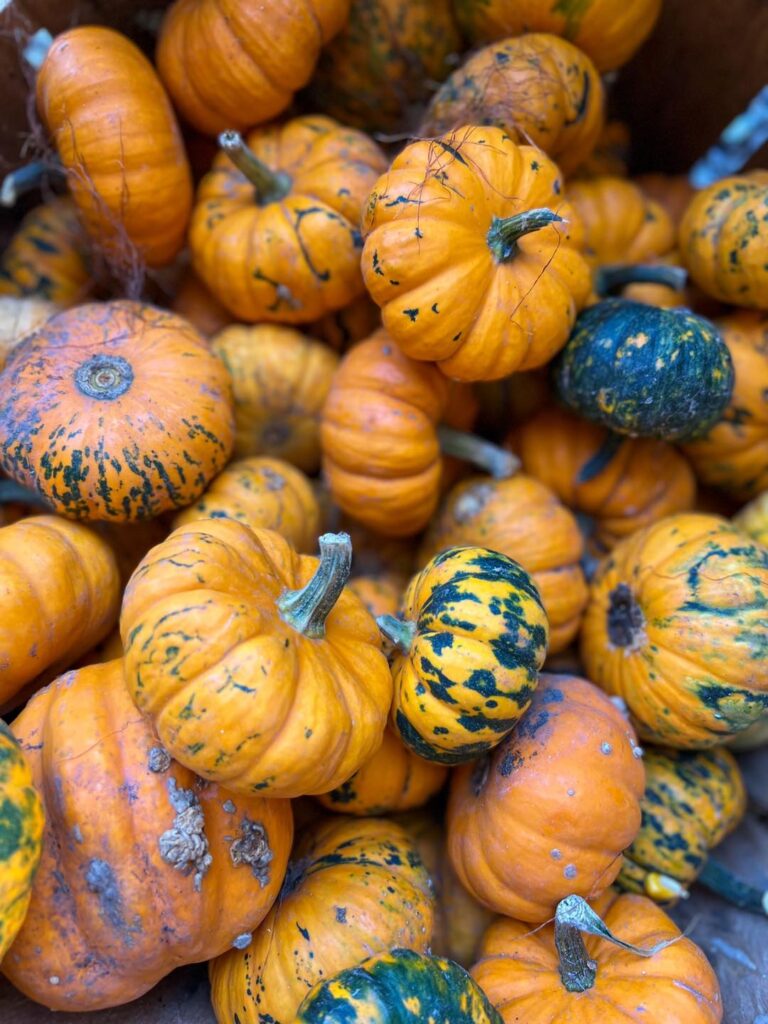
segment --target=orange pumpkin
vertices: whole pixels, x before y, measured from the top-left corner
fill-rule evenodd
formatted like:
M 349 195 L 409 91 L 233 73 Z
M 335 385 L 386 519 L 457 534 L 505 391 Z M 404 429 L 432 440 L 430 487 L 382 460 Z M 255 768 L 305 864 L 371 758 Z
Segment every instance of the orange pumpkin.
M 645 195 L 659 204 L 665 209 L 675 228 L 677 229 L 695 191 L 687 175 L 668 175 L 656 173 L 645 173 L 633 179 Z
M 25 298 L 2 296 L 0 300 L 0 371 L 3 369 L 12 350 L 29 334 L 36 330 L 61 311 L 61 307 L 45 299 L 30 297 Z
M 211 337 L 229 325 L 232 319 L 229 313 L 197 276 L 189 267 L 182 277 L 171 304 L 171 309 L 187 320 L 204 336 Z
M 38 74 L 36 92 L 38 112 L 52 138 L 67 174 L 67 183 L 89 237 L 102 249 L 110 263 L 131 263 L 133 258 L 124 251 L 128 241 L 150 268 L 170 264 L 183 245 L 192 202 L 191 175 L 180 133 L 171 105 L 150 62 L 130 40 L 115 31 L 97 26 L 79 26 L 56 37 Z
M 466 127 L 434 140 L 420 140 L 404 148 L 373 188 L 364 215 L 363 277 L 370 293 L 381 308 L 384 326 L 406 355 L 419 360 L 436 361 L 447 376 L 467 381 L 500 379 L 514 372 L 545 365 L 566 342 L 577 313 L 590 295 L 590 271 L 581 251 L 581 225 L 563 195 L 560 173 L 554 163 L 537 148 L 517 145 L 500 127 Z
M 360 132 L 319 115 L 298 118 L 252 131 L 245 142 L 236 132 L 226 132 L 219 138 L 223 150 L 199 186 L 188 236 L 195 270 L 216 298 L 237 318 L 249 322 L 307 323 L 347 305 L 363 291 L 360 263 L 361 236 L 359 230 L 362 204 L 386 161 L 377 145 Z
M 360 295 L 348 305 L 336 311 L 329 313 L 307 326 L 309 334 L 325 342 L 337 351 L 342 352 L 371 335 L 382 324 L 379 310 L 366 291 Z
M 396 615 L 399 606 L 406 579 L 392 572 L 381 575 L 363 575 L 352 578 L 349 583 L 349 588 L 358 596 L 372 616 L 376 618 L 381 615 Z
M 36 876 L 28 915 L 3 964 L 3 971 L 20 991 L 51 1009 L 76 1011 L 99 1010 L 134 1000 L 178 965 L 206 960 L 246 941 L 274 902 L 283 879 L 293 834 L 289 802 L 227 793 L 214 784 L 204 783 L 169 757 L 147 719 L 133 707 L 123 680 L 120 660 L 69 672 L 35 696 L 13 725 L 45 805 L 46 821 L 42 859 Z
M 514 731 L 487 757 L 454 770 L 447 813 L 448 851 L 460 880 L 472 895 L 491 909 L 525 922 L 542 923 L 551 917 L 559 900 L 572 893 L 594 899 L 610 885 L 621 868 L 621 854 L 636 836 L 641 822 L 640 803 L 645 787 L 645 773 L 634 733 L 625 717 L 605 694 L 582 678 L 542 675 L 528 712 Z
M 578 178 L 590 178 L 600 176 L 626 177 L 631 140 L 628 125 L 620 120 L 610 120 L 605 123 L 592 153 L 581 163 L 572 176 Z M 654 194 L 649 192 L 652 198 L 659 199 Z
M 736 526 L 763 545 L 768 547 L 768 491 L 764 491 L 744 507 L 733 517 L 733 521 Z
M 600 77 L 589 57 L 568 41 L 543 33 L 528 33 L 522 36 L 500 40 L 472 54 L 445 81 L 432 100 L 420 130 L 420 135 L 437 136 L 466 125 L 495 125 L 506 130 L 516 141 L 537 146 L 552 158 L 567 176 L 592 154 L 604 124 L 604 91 Z

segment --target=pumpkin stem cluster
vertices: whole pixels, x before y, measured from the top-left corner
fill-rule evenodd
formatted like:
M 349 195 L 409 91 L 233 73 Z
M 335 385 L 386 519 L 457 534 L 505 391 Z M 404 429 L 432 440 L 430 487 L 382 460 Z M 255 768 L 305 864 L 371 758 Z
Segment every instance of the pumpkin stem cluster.
M 512 476 L 521 466 L 520 460 L 511 452 L 475 435 L 442 425 L 437 430 L 440 447 L 443 453 L 471 463 L 483 469 L 496 479 L 504 479 Z
M 284 591 L 277 600 L 277 607 L 283 621 L 307 637 L 317 639 L 324 637 L 326 620 L 348 581 L 351 569 L 352 551 L 351 539 L 347 533 L 332 534 L 328 533 L 319 537 L 320 557 L 318 567 L 309 582 L 301 589 Z
M 512 260 L 519 252 L 518 242 L 523 236 L 555 223 L 563 222 L 564 218 L 548 208 L 535 208 L 504 218 L 494 217 L 487 234 L 487 243 L 497 262 L 503 263 Z
M 282 172 L 275 172 L 260 160 L 246 144 L 239 132 L 230 130 L 220 134 L 218 140 L 219 146 L 237 168 L 255 187 L 257 202 L 262 205 L 278 201 L 288 194 L 291 184 L 289 176 Z

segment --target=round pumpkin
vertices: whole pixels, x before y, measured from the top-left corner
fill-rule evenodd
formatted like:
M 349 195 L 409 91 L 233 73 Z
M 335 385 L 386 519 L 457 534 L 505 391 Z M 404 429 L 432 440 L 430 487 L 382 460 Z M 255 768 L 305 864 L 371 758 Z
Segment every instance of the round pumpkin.
M 94 528 L 107 542 L 114 553 L 117 562 L 122 588 L 124 588 L 135 569 L 151 548 L 163 541 L 168 535 L 170 528 L 164 516 L 157 519 L 145 520 L 134 523 L 123 523 L 101 522 L 94 524 Z
M 501 40 L 471 54 L 446 80 L 432 99 L 420 129 L 420 135 L 437 136 L 466 125 L 494 125 L 505 130 L 516 141 L 538 147 L 554 160 L 566 176 L 571 173 L 592 153 L 604 125 L 604 91 L 600 77 L 590 59 L 578 48 L 565 40 L 543 33 L 528 33 L 521 36 Z
M 645 195 L 659 204 L 665 209 L 675 228 L 677 229 L 695 191 L 687 174 L 669 175 L 657 173 L 645 173 L 633 179 Z
M 584 549 L 584 539 L 575 518 L 545 485 L 525 474 L 518 474 L 510 479 L 494 481 L 488 477 L 474 477 L 457 484 L 448 495 L 426 534 L 420 553 L 421 565 L 446 548 L 463 545 L 488 547 L 517 561 L 530 574 L 539 594 L 549 622 L 549 654 L 557 653 L 569 645 L 576 635 L 587 599 L 587 588 L 580 562 Z
M 696 491 L 695 479 L 689 463 L 673 446 L 650 439 L 621 437 L 617 445 L 608 431 L 553 405 L 544 409 L 515 429 L 509 437 L 509 444 L 520 457 L 525 471 L 548 486 L 579 518 L 580 523 L 598 550 L 609 550 L 623 537 L 668 515 L 690 509 L 694 506 Z
M 291 328 L 278 325 L 262 324 L 254 326 L 230 326 L 214 337 L 211 348 L 223 362 L 231 377 L 235 408 L 235 456 L 240 457 L 263 455 L 285 460 L 307 473 L 315 473 L 320 463 L 320 416 L 339 358 L 323 344 Z
M 117 301 L 76 307 L 59 314 L 16 347 L 0 380 L 0 465 L 9 476 L 38 492 L 52 509 L 71 518 L 116 521 L 147 519 L 195 500 L 228 459 L 234 438 L 230 389 L 226 370 L 197 332 L 178 316 L 137 302 Z
M 182 277 L 171 304 L 171 309 L 187 320 L 204 336 L 212 337 L 231 323 L 232 317 L 224 307 L 197 276 L 192 269 L 188 268 Z
M 330 118 L 318 115 L 303 117 L 253 130 L 245 141 L 235 132 L 224 132 L 220 138 L 222 149 L 198 189 L 189 230 L 189 242 L 195 271 L 218 300 L 237 318 L 249 322 L 308 323 L 349 304 L 364 290 L 360 269 L 361 235 L 359 231 L 362 205 L 386 162 L 378 146 L 363 133 L 342 126 Z
M 125 591 L 121 619 L 126 681 L 137 706 L 153 720 L 166 747 L 193 772 L 236 791 L 271 796 L 300 796 L 328 792 L 353 775 L 379 748 L 391 700 L 392 681 L 375 622 L 355 595 L 346 590 L 352 549 L 347 535 L 325 534 L 320 540 L 321 559 L 299 555 L 277 532 L 252 529 L 231 519 L 208 519 L 180 528 L 146 556 Z
M 399 826 L 388 820 L 335 818 L 309 828 L 296 848 L 280 898 L 247 947 L 231 950 L 210 965 L 213 1008 L 219 1022 L 231 1022 L 236 1015 L 242 1024 L 263 1024 L 267 1020 L 291 1022 L 308 989 L 339 971 L 353 966 L 366 956 L 403 946 L 422 952 L 429 948 L 433 919 L 433 900 L 429 877 L 408 834 Z
M 645 196 L 636 184 L 618 177 L 605 176 L 568 183 L 567 194 L 583 225 L 586 253 L 597 265 L 643 263 L 669 252 L 675 246 L 675 232 L 671 219 L 660 204 Z
M 588 676 L 610 694 L 624 699 L 643 739 L 677 748 L 702 749 L 716 745 L 751 725 L 768 709 L 768 675 L 766 668 L 768 625 L 765 609 L 768 598 L 768 551 L 723 519 L 710 515 L 690 513 L 671 516 L 632 535 L 617 545 L 600 566 L 593 580 L 581 635 L 581 654 Z
M 206 960 L 243 941 L 266 915 L 282 884 L 292 837 L 291 809 L 287 801 L 268 800 L 257 794 L 233 796 L 212 783 L 204 783 L 169 757 L 147 718 L 136 712 L 123 681 L 121 660 L 69 672 L 36 695 L 13 725 L 45 805 L 46 821 L 42 858 L 26 920 L 3 963 L 3 971 L 20 991 L 51 1009 L 77 1011 L 100 1010 L 136 999 L 178 965 Z
M 404 582 L 400 576 L 393 572 L 381 575 L 361 575 L 352 578 L 349 583 L 349 587 L 361 600 L 371 615 L 375 617 L 382 615 L 395 615 L 398 609 L 403 589 Z
M 384 326 L 406 355 L 414 359 L 437 362 L 446 375 L 464 381 L 493 380 L 546 364 L 566 341 L 577 314 L 591 292 L 589 267 L 581 252 L 581 225 L 563 195 L 561 177 L 556 165 L 537 148 L 518 145 L 504 130 L 494 127 L 466 127 L 439 138 L 414 142 L 397 155 L 388 172 L 375 183 L 364 212 L 362 272 L 370 294 L 381 308 Z
M 325 342 L 337 351 L 344 352 L 353 345 L 374 333 L 381 324 L 379 308 L 365 291 L 349 304 L 340 309 L 326 314 L 318 320 L 308 325 L 307 329 L 311 335 Z
M 738 528 L 768 548 L 768 491 L 764 491 L 745 506 L 733 518 L 733 522 Z
M 12 350 L 29 334 L 41 327 L 61 311 L 61 307 L 47 300 L 34 297 L 23 298 L 6 296 L 0 296 L 0 372 L 3 369 Z
M 125 246 L 134 246 L 139 258 L 152 268 L 169 264 L 183 247 L 192 201 L 191 174 L 174 112 L 152 65 L 133 42 L 116 31 L 98 26 L 78 26 L 63 33 L 54 40 L 37 77 L 36 96 L 38 113 L 53 140 L 66 173 L 69 188 L 89 237 L 105 255 L 110 264 L 135 274 L 134 255 Z
M 495 911 L 525 922 L 542 923 L 552 917 L 557 903 L 570 893 L 595 898 L 612 883 L 621 868 L 621 853 L 634 840 L 641 822 L 640 803 L 644 789 L 644 769 L 632 727 L 611 700 L 583 678 L 542 675 L 528 712 L 512 733 L 488 756 L 454 771 L 447 814 L 448 852 L 461 882 L 476 899 Z

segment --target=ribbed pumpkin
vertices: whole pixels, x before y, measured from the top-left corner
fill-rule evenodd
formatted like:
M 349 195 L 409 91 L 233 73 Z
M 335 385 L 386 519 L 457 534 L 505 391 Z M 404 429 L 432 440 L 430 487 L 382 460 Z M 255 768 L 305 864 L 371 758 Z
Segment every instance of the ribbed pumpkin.
M 215 337 L 211 347 L 224 363 L 231 377 L 235 406 L 236 428 L 234 454 L 239 457 L 262 455 L 283 459 L 308 473 L 316 472 L 320 462 L 320 416 L 339 358 L 323 344 L 291 328 L 279 325 L 262 324 L 254 326 L 230 326 Z
M 176 106 L 186 121 L 203 133 L 212 134 L 228 129 L 247 128 L 274 118 L 289 106 L 294 92 L 309 81 L 322 46 L 341 28 L 349 12 L 349 0 L 303 0 L 286 4 L 280 0 L 174 0 L 161 26 L 156 55 L 158 70 Z
M 250 946 L 230 951 L 210 965 L 212 1001 L 218 1021 L 224 1024 L 238 1018 L 242 1024 L 287 1023 L 293 1021 L 299 1005 L 312 986 L 368 956 L 400 945 L 422 952 L 429 947 L 433 922 L 433 900 L 429 878 L 410 837 L 401 827 L 387 820 L 335 818 L 310 828 L 296 849 L 278 902 L 255 934 Z
M 86 527 L 54 516 L 36 516 L 0 528 L 0 593 L 2 597 L 2 614 L 0 621 L 0 705 L 10 701 L 24 686 L 47 669 L 64 669 L 106 636 L 116 622 L 120 598 L 120 581 L 115 557 L 107 543 Z
M 734 524 L 741 530 L 768 548 L 768 491 L 764 491 L 744 507 L 733 518 Z
M 232 317 L 220 302 L 215 298 L 207 287 L 189 267 L 182 277 L 171 304 L 172 310 L 185 318 L 204 336 L 212 337 L 231 323 Z
M 768 551 L 718 516 L 690 513 L 670 516 L 619 543 L 594 576 L 581 634 L 581 654 L 587 673 L 604 691 L 624 699 L 643 739 L 678 748 L 702 749 L 718 744 L 755 722 L 768 708 L 768 675 L 766 671 L 768 644 Z
M 135 711 L 124 684 L 120 660 L 67 673 L 35 696 L 13 725 L 45 805 L 46 823 L 42 858 L 25 923 L 2 964 L 4 973 L 22 992 L 51 1009 L 78 1011 L 105 1009 L 135 999 L 178 965 L 206 960 L 237 944 L 261 921 L 277 895 L 283 879 L 292 838 L 292 820 L 289 802 L 231 795 L 214 784 L 205 783 L 170 759 L 147 719 Z
M 0 963 L 20 929 L 28 910 L 33 880 L 41 856 L 44 815 L 42 804 L 33 784 L 30 770 L 18 744 L 7 725 L 0 719 Z
M 705 483 L 721 488 L 740 500 L 752 497 L 768 487 L 768 406 L 765 401 L 768 390 L 768 313 L 743 310 L 734 312 L 717 321 L 717 325 L 728 348 L 734 365 L 735 375 L 732 397 L 728 406 L 703 438 L 688 445 L 685 450 L 692 462 L 699 478 Z
M 303 117 L 253 130 L 244 142 L 237 133 L 226 132 L 219 138 L 223 149 L 198 187 L 188 238 L 195 270 L 213 294 L 238 319 L 249 322 L 308 323 L 345 306 L 362 293 L 364 287 L 360 271 L 360 221 L 363 204 L 378 175 L 386 165 L 380 148 L 362 132 L 342 126 L 330 118 L 318 115 Z
M 491 909 L 526 922 L 542 923 L 551 917 L 559 900 L 572 893 L 594 899 L 612 883 L 621 868 L 621 853 L 634 840 L 640 825 L 640 802 L 644 789 L 644 769 L 632 727 L 608 697 L 582 678 L 542 674 L 529 711 L 514 731 L 488 756 L 454 771 L 447 815 L 448 851 L 459 878 L 471 894 Z
M 74 200 L 87 233 L 114 265 L 132 264 L 134 258 L 126 250 L 126 241 L 136 247 L 139 257 L 152 268 L 170 263 L 183 246 L 192 202 L 191 175 L 178 125 L 169 101 L 151 64 L 134 43 L 120 33 L 98 26 L 78 26 L 56 37 L 37 76 L 37 109 L 56 146 Z
M 563 39 L 543 33 L 529 33 L 515 38 L 503 39 L 472 54 L 446 80 L 432 99 L 420 131 L 421 135 L 436 136 L 466 125 L 497 125 L 517 141 L 538 147 L 552 158 L 566 175 L 572 173 L 591 153 L 600 135 L 604 122 L 604 91 L 600 77 L 590 59 L 579 49 Z
M 344 782 L 368 760 L 379 747 L 391 700 L 391 675 L 381 649 L 376 623 L 356 596 L 345 589 L 352 549 L 347 535 L 325 535 L 320 539 L 321 559 L 298 555 L 282 537 L 269 530 L 253 530 L 231 519 L 209 519 L 180 528 L 146 557 L 126 589 L 121 616 L 127 684 L 139 708 L 153 720 L 165 745 L 183 763 L 198 774 L 236 791 L 275 796 L 298 796 L 327 792 Z
M 696 488 L 693 473 L 687 461 L 673 446 L 655 440 L 623 438 L 615 446 L 608 431 L 557 407 L 548 407 L 512 431 L 508 442 L 521 459 L 525 470 L 550 488 L 579 518 L 582 526 L 599 549 L 608 550 L 623 537 L 668 515 L 694 507 Z
M 592 287 L 588 266 L 581 252 L 581 226 L 563 195 L 560 171 L 545 154 L 531 146 L 518 146 L 504 130 L 494 127 L 465 127 L 437 139 L 416 141 L 398 153 L 390 168 L 374 185 L 362 221 L 366 238 L 361 267 L 368 291 L 382 310 L 383 326 L 411 359 L 436 361 L 448 376 L 464 381 L 493 380 L 546 364 L 563 345 Z
M 584 548 L 583 536 L 574 517 L 545 485 L 525 474 L 518 474 L 510 479 L 494 481 L 489 477 L 475 477 L 457 484 L 448 495 L 425 537 L 420 554 L 422 564 L 441 551 L 457 545 L 480 545 L 503 553 L 518 562 L 531 576 L 539 592 L 549 623 L 549 654 L 564 650 L 575 637 L 587 599 L 587 589 L 580 563 Z
M 0 295 L 0 371 L 3 369 L 11 352 L 28 334 L 32 333 L 61 311 L 61 307 L 47 300 L 34 297 L 20 298 Z

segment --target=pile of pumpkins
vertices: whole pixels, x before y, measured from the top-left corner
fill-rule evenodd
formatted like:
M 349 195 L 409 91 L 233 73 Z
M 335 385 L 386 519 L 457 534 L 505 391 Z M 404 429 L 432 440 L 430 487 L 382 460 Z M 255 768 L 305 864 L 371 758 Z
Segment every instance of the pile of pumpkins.
M 27 53 L 36 73 L 36 110 L 53 154 L 42 202 L 25 215 L 0 261 L 0 708 L 10 725 L 0 724 L 0 959 L 4 975 L 27 996 L 54 1010 L 93 1011 L 133 1001 L 179 964 L 209 961 L 213 1010 L 220 1024 L 620 1021 L 713 1024 L 723 1017 L 718 982 L 704 955 L 664 912 L 698 877 L 753 910 L 763 901 L 708 856 L 745 813 L 745 787 L 729 745 L 762 742 L 768 695 L 768 173 L 740 173 L 695 194 L 684 179 L 626 177 L 624 126 L 605 120 L 604 73 L 617 71 L 653 29 L 662 0 L 300 0 L 174 0 L 160 25 L 154 66 L 129 38 L 105 27 L 77 26 Z

